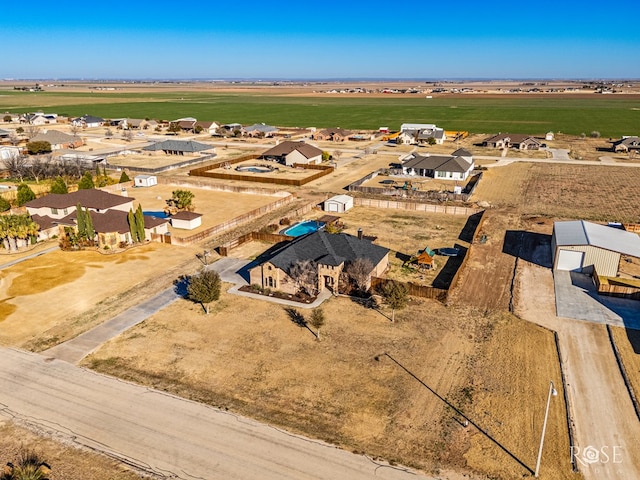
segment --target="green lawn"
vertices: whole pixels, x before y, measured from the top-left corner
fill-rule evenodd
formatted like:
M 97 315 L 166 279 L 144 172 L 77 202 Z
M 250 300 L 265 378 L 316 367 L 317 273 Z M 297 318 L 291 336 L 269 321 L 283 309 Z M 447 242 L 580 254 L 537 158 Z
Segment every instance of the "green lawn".
M 113 92 L 44 92 L 40 93 L 0 91 L 0 111 L 19 112 L 38 110 L 76 116 L 87 113 L 108 118 L 126 117 L 163 119 L 169 120 L 190 115 L 199 119 L 248 124 L 259 122 L 282 126 L 317 127 L 337 126 L 354 129 L 376 129 L 383 125 L 397 130 L 402 123 L 434 123 L 448 130 L 465 130 L 475 133 L 509 132 L 539 135 L 551 131 L 577 135 L 599 131 L 603 137 L 616 137 L 640 134 L 640 96 L 594 95 L 588 98 L 573 98 L 569 96 L 546 98 L 533 96 L 529 97 L 479 98 L 471 96 L 461 98 L 439 97 L 427 99 L 420 94 L 413 98 L 387 97 L 314 97 L 194 92 L 127 93 Z

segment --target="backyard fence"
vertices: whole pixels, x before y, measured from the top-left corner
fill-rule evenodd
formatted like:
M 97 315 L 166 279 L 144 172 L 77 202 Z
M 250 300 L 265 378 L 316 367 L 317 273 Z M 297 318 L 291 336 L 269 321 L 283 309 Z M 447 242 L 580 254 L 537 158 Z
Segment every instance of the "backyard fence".
M 145 167 L 113 164 L 107 158 L 107 165 L 111 168 L 118 168 L 135 172 L 151 174 L 155 174 L 200 163 L 205 162 L 216 157 L 216 154 L 210 154 L 194 157 L 171 164 L 153 168 L 151 167 Z
M 624 280 L 617 278 L 602 277 L 594 270 L 593 277 L 598 294 L 616 297 L 636 300 L 640 300 L 640 286 L 624 285 Z
M 251 241 L 262 241 L 276 244 L 280 242 L 292 240 L 294 237 L 286 235 L 261 232 L 250 232 L 224 244 L 216 247 L 216 251 L 222 256 L 228 256 L 231 250 Z
M 409 282 L 404 282 L 372 276 L 371 279 L 371 291 L 378 291 L 388 284 L 393 283 L 401 284 L 405 286 L 409 295 L 424 298 L 434 299 L 443 302 L 447 299 L 447 290 L 429 286 L 419 285 Z
M 483 211 L 483 209 L 452 205 L 444 205 L 415 202 L 410 202 L 395 200 L 377 199 L 354 197 L 354 205 L 359 206 L 377 208 L 410 210 L 417 211 L 435 213 L 440 213 L 469 216 L 476 213 Z

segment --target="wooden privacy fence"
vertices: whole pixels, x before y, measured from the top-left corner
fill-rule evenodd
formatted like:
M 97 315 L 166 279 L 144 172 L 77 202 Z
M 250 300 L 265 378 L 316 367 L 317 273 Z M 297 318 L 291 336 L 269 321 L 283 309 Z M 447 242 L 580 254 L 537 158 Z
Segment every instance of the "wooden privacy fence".
M 386 284 L 393 283 L 398 283 L 404 285 L 407 289 L 409 295 L 424 298 L 435 299 L 444 302 L 447 297 L 447 290 L 437 288 L 428 286 L 419 285 L 409 282 L 404 282 L 372 276 L 371 279 L 371 290 L 374 291 L 382 289 Z
M 176 245 L 189 245 L 206 239 L 215 235 L 244 224 L 252 220 L 260 217 L 266 213 L 279 208 L 295 200 L 294 196 L 290 194 L 282 198 L 225 222 L 214 226 L 192 235 L 185 237 L 179 237 L 169 234 L 152 236 L 153 240 Z
M 250 232 L 224 244 L 216 247 L 216 251 L 222 256 L 227 256 L 231 250 L 251 241 L 263 241 L 275 244 L 279 243 L 279 242 L 292 240 L 294 237 L 286 235 L 261 232 Z
M 436 213 L 441 213 L 457 215 L 465 215 L 467 216 L 484 211 L 479 208 L 474 208 L 452 205 L 444 205 L 402 201 L 397 200 L 377 199 L 354 197 L 354 205 L 358 206 L 391 209 L 400 209 Z
M 598 294 L 636 300 L 640 300 L 640 286 L 626 285 L 625 286 L 624 281 L 616 278 L 604 277 L 599 276 L 594 269 L 593 277 L 597 290 Z
M 226 164 L 233 164 L 242 162 L 248 160 L 257 159 L 261 156 L 255 155 L 247 155 L 234 159 L 212 163 L 195 169 L 190 170 L 188 175 L 227 180 L 234 180 L 292 186 L 301 186 L 334 172 L 334 167 L 323 165 L 301 164 L 294 164 L 293 168 L 300 168 L 308 170 L 318 170 L 318 172 L 302 179 L 297 179 L 270 177 L 259 177 L 252 175 L 231 174 L 211 171 L 222 167 Z

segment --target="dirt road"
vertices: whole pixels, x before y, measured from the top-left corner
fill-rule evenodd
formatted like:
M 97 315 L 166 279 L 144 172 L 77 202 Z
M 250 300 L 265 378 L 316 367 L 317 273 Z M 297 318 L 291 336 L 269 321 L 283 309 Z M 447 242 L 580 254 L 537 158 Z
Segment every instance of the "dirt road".
M 216 479 L 325 479 L 330 478 L 369 479 L 373 478 L 390 479 L 426 478 L 411 472 L 344 451 L 323 443 L 287 433 L 244 417 L 224 412 L 190 401 L 91 372 L 64 362 L 17 350 L 2 349 L 0 357 L 0 403 L 2 416 L 24 423 L 70 442 L 74 442 L 108 454 L 162 478 L 194 479 L 199 478 Z
M 572 454 L 585 479 L 601 480 L 640 479 L 640 458 L 636 446 L 640 433 L 640 426 L 614 357 L 605 326 L 584 321 L 560 318 L 555 315 L 555 297 L 551 270 L 520 260 L 517 278 L 517 293 L 516 313 L 525 319 L 557 331 L 568 390 L 570 408 L 575 428 L 575 438 Z

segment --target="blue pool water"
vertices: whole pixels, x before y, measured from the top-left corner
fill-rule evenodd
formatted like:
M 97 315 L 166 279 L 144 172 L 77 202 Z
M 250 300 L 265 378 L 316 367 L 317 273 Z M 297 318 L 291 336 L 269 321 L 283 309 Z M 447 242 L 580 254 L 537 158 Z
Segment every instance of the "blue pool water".
M 157 218 L 169 218 L 169 216 L 163 211 L 143 211 L 143 215 L 145 215 Z
M 320 222 L 312 220 L 308 220 L 296 224 L 290 227 L 283 232 L 282 234 L 296 237 L 300 236 L 317 231 L 325 225 L 324 222 Z

